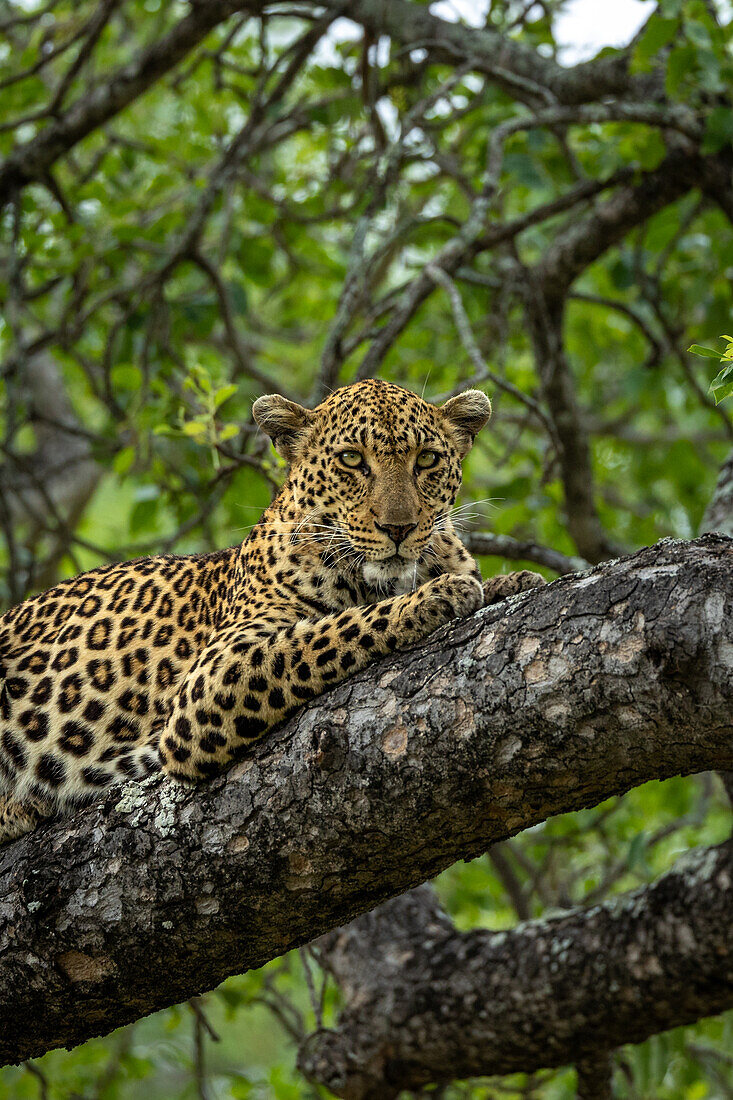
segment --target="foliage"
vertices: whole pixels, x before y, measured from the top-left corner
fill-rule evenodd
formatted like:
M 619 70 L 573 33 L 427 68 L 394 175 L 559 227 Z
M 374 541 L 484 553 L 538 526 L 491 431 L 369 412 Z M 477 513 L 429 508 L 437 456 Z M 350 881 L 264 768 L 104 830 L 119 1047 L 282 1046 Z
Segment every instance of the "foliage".
M 487 246 L 474 245 L 386 347 L 379 374 L 438 400 L 471 383 L 488 388 L 495 418 L 466 463 L 464 524 L 574 555 L 558 443 L 547 424 L 546 382 L 516 280 L 604 199 L 583 196 L 565 213 L 552 205 L 586 181 L 637 181 L 659 168 L 668 152 L 669 128 L 623 116 L 519 127 L 506 136 L 498 177 L 486 181 L 492 133 L 539 107 L 526 89 L 370 36 L 343 20 L 317 42 L 295 3 L 263 19 L 237 12 L 116 116 L 91 131 L 3 207 L 0 343 L 3 364 L 0 595 L 4 605 L 84 568 L 145 553 L 206 551 L 241 540 L 269 500 L 282 469 L 251 421 L 252 399 L 275 390 L 310 401 L 357 376 L 365 355 L 435 257 L 451 245 L 485 188 L 488 204 L 481 233 L 519 222 L 547 204 L 549 212 Z M 730 323 L 733 240 L 726 212 L 702 190 L 687 188 L 580 267 L 567 296 L 563 335 L 601 528 L 620 551 L 697 532 L 733 435 L 730 411 L 718 402 L 733 391 L 733 340 L 722 355 L 698 344 Z M 227 982 L 211 995 L 69 1052 L 52 1052 L 32 1066 L 0 1070 L 0 1098 L 304 1098 L 324 1095 L 294 1070 L 294 1043 L 335 1011 L 337 991 L 322 982 L 314 955 L 299 954 Z M 723 840 L 730 822 L 719 781 L 705 776 L 648 785 L 608 804 L 547 822 L 472 863 L 449 869 L 437 885 L 459 927 L 498 927 L 649 882 L 689 846 Z M 46 4 L 0 0 L 1 157 L 44 131 L 49 95 L 57 112 L 96 94 L 115 72 L 173 29 L 189 10 L 184 2 L 59 0 Z M 666 97 L 699 120 L 701 154 L 729 153 L 733 129 L 726 95 L 733 77 L 728 24 L 700 0 L 662 0 L 631 49 L 630 80 L 663 68 Z M 732 1094 L 733 1022 L 727 1016 L 655 1038 L 616 1057 L 617 1096 L 694 1100 Z M 547 57 L 556 56 L 554 22 L 561 4 L 493 0 L 487 25 Z M 574 1070 L 497 1081 L 456 1083 L 441 1094 L 449 1098 L 531 1097 L 561 1100 L 574 1096 Z M 70 409 L 46 407 L 26 367 L 37 357 L 48 357 Z M 67 506 L 65 492 L 81 462 L 97 469 L 93 486 Z M 59 423 L 78 449 L 53 466 L 45 447 Z M 706 368 L 687 352 L 717 357 L 724 365 L 709 389 Z M 533 564 L 485 557 L 484 572 Z
M 709 393 L 715 398 L 716 404 L 733 393 L 733 338 L 725 334 L 722 339 L 727 341 L 727 345 L 724 351 L 720 352 L 694 343 L 687 351 L 707 358 L 715 359 L 724 365 L 710 384 Z

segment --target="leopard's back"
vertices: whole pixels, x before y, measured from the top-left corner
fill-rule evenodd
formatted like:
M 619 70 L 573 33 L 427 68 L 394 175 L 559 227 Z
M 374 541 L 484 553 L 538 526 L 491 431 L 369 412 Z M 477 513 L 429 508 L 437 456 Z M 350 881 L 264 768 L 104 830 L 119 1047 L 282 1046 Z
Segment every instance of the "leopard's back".
M 13 608 L 0 618 L 0 793 L 53 806 L 87 801 L 109 784 L 130 778 L 138 779 L 159 770 L 157 740 L 179 682 L 209 638 L 231 590 L 238 547 L 208 555 L 181 557 L 157 556 L 101 567 L 66 581 Z

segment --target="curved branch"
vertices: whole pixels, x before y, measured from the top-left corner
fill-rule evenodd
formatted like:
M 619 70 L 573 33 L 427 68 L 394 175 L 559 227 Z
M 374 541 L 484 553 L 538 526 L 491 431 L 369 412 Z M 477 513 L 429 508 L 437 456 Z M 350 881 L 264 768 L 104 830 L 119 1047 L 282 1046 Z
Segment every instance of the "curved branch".
M 69 1046 L 205 989 L 316 937 L 444 869 L 555 813 L 588 806 L 646 780 L 716 768 L 733 769 L 731 718 L 733 698 L 733 540 L 710 534 L 692 543 L 668 542 L 488 608 L 348 681 L 312 704 L 225 776 L 193 791 L 156 780 L 149 789 L 133 787 L 109 795 L 104 802 L 19 840 L 0 853 L 0 1063 L 30 1058 L 52 1047 Z
M 563 300 L 571 285 L 581 272 L 626 235 L 631 230 L 699 184 L 701 174 L 713 171 L 715 158 L 698 157 L 693 146 L 685 142 L 683 148 L 676 148 L 668 154 L 657 168 L 640 174 L 639 180 L 619 188 L 605 201 L 594 206 L 586 215 L 572 219 L 557 235 L 533 270 L 549 301 L 558 302 Z
M 520 924 L 510 932 L 457 932 L 427 886 L 385 905 L 320 941 L 320 955 L 347 997 L 336 1030 L 320 1030 L 308 1038 L 299 1054 L 299 1067 L 310 1078 L 349 1100 L 388 1100 L 403 1090 L 461 1078 L 533 1071 L 576 1062 L 579 1070 L 579 1096 L 594 1100 L 607 1096 L 609 1051 L 733 1006 L 733 844 L 690 852 L 655 883 L 590 908 Z

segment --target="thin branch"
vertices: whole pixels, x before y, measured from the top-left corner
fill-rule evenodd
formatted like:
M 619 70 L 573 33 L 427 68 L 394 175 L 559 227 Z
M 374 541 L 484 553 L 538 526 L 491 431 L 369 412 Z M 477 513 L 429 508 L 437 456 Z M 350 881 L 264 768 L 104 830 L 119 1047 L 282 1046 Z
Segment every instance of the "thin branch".
M 529 410 L 536 421 L 543 427 L 554 444 L 558 444 L 554 426 L 537 401 L 497 374 L 488 366 L 475 341 L 469 319 L 466 313 L 460 293 L 455 283 L 443 269 L 431 263 L 425 266 L 426 273 L 445 290 L 449 298 L 456 327 L 462 343 L 477 372 L 474 384 L 478 384 L 482 380 L 491 381 L 496 387 L 512 396 Z
M 475 531 L 464 533 L 462 539 L 472 554 L 501 557 L 511 561 L 527 561 L 544 566 L 562 575 L 589 569 L 591 564 L 581 557 L 573 557 L 531 541 L 517 539 L 509 536 Z
M 473 70 L 484 73 L 514 94 L 521 87 L 546 100 L 551 95 L 557 102 L 573 105 L 612 96 L 627 100 L 654 101 L 663 89 L 663 72 L 632 76 L 629 71 L 630 51 L 619 51 L 612 56 L 566 68 L 512 37 L 489 29 L 481 29 L 442 19 L 432 13 L 428 7 L 411 3 L 407 0 L 390 0 L 389 4 L 375 3 L 371 0 L 349 0 L 348 18 L 370 29 L 375 35 L 386 35 L 412 49 L 425 48 L 434 62 L 452 65 L 469 60 Z M 334 12 L 342 10 L 343 0 L 322 0 L 322 6 Z
M 63 115 L 50 124 L 36 137 L 15 147 L 0 166 L 0 205 L 7 201 L 14 191 L 35 180 L 41 179 L 59 157 L 142 95 L 167 72 L 174 68 L 213 28 L 238 10 L 257 8 L 256 2 L 244 3 L 239 0 L 208 0 L 203 4 L 198 4 L 163 37 L 143 50 L 134 63 L 126 65 L 113 72 L 87 95 L 80 96 Z

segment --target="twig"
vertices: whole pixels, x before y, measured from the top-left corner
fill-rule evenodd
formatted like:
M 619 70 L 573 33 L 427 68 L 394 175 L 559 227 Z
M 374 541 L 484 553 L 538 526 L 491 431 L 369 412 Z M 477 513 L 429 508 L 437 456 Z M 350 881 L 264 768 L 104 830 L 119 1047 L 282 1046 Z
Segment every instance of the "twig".
M 558 443 L 554 426 L 537 401 L 498 375 L 488 366 L 479 349 L 474 338 L 469 319 L 466 313 L 460 293 L 455 283 L 445 271 L 432 263 L 428 263 L 425 268 L 426 273 L 445 290 L 448 295 L 455 323 L 460 339 L 480 378 L 488 380 L 527 407 L 545 430 L 553 443 Z
M 509 536 L 482 532 L 467 532 L 460 537 L 471 552 L 479 555 L 496 556 L 514 560 L 530 561 L 551 569 L 561 575 L 590 569 L 590 563 L 580 557 L 573 557 L 533 542 L 516 539 Z

